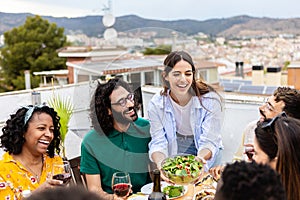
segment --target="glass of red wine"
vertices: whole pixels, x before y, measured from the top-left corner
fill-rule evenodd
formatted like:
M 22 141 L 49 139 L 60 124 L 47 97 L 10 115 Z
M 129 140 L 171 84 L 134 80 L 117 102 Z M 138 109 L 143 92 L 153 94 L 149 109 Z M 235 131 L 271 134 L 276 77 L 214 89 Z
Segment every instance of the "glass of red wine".
M 249 161 L 252 161 L 252 158 L 254 154 L 254 149 L 252 145 L 252 147 L 250 146 L 245 146 L 245 154 L 246 154 Z
M 254 137 L 255 137 L 253 133 L 247 133 L 246 135 L 245 133 L 244 144 L 244 153 L 245 153 L 247 157 L 246 158 L 245 157 L 246 161 L 251 162 L 252 160 L 252 158 L 254 154 L 254 144 L 253 146 L 254 141 Z
M 115 195 L 117 195 L 119 197 L 124 197 L 128 196 L 131 190 L 131 183 L 129 174 L 126 172 L 117 172 L 113 174 L 112 179 L 112 189 Z
M 71 171 L 70 163 L 68 161 L 65 161 L 61 162 L 57 162 L 53 163 L 52 170 L 52 178 L 54 179 L 63 181 L 63 185 L 67 185 L 70 182 L 72 174 Z

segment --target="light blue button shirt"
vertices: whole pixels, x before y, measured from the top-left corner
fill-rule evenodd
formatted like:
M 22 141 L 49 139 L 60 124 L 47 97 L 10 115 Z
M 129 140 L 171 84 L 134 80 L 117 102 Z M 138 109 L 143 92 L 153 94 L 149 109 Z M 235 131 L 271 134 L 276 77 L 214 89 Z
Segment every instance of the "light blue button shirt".
M 193 96 L 191 100 L 192 101 L 191 119 L 190 123 L 194 134 L 195 145 L 198 151 L 208 148 L 212 153 L 212 158 L 206 162 L 206 170 L 212 167 L 216 159 L 219 155 L 220 149 L 223 149 L 221 134 L 221 129 L 223 121 L 223 116 L 224 112 L 222 106 L 219 96 L 214 92 L 210 92 L 202 96 L 202 105 L 197 96 Z M 151 142 L 149 144 L 149 152 L 150 160 L 153 152 L 162 152 L 167 157 L 177 154 L 176 127 L 176 123 L 174 115 L 174 110 L 171 103 L 170 96 L 163 96 L 157 93 L 152 98 L 148 106 L 148 115 L 150 123 Z

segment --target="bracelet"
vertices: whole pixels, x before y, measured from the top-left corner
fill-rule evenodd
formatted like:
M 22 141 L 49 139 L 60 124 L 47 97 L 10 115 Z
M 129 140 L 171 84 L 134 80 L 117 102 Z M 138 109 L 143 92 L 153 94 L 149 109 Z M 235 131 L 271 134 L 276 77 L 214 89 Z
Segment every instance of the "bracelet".
M 23 190 L 21 194 L 23 198 L 29 198 L 27 197 L 31 196 L 31 190 L 24 190 L 24 192 Z

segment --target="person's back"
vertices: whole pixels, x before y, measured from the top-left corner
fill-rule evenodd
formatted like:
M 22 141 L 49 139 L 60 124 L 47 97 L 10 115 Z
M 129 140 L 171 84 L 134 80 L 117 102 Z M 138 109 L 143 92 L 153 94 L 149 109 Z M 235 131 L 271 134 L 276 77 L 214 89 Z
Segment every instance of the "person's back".
M 29 197 L 25 199 L 29 200 L 102 200 L 102 198 L 96 194 L 87 190 L 88 189 L 86 189 L 82 187 L 73 186 L 69 187 L 66 187 L 54 188 L 41 192 L 34 194 L 33 194 Z
M 244 160 L 240 162 L 236 162 L 232 164 L 228 164 L 225 168 L 223 172 L 220 180 L 218 184 L 216 193 L 215 200 L 272 200 L 285 200 L 286 197 L 279 175 L 267 165 L 257 164 L 254 162 L 250 163 L 246 163 Z

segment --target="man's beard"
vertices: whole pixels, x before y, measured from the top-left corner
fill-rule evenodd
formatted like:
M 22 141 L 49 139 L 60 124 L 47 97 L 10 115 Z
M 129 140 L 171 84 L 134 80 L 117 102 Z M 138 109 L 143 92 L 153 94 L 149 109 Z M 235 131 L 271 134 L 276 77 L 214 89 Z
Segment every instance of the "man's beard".
M 127 124 L 137 120 L 138 117 L 135 109 L 133 108 L 135 107 L 129 107 L 129 108 L 122 112 L 118 112 L 113 109 L 112 110 L 114 120 L 118 122 L 119 123 L 123 124 Z M 127 112 L 132 111 L 130 110 L 134 110 L 134 114 L 129 118 L 125 117 Z
M 267 119 L 266 115 L 264 113 L 260 108 L 259 110 L 260 114 L 263 116 L 264 120 Z

